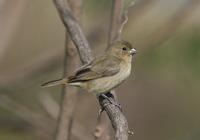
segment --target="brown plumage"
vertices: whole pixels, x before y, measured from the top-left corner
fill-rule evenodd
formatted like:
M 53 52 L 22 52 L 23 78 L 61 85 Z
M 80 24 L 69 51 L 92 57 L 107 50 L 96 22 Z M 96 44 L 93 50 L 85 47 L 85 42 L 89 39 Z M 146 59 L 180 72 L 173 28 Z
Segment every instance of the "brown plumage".
M 112 46 L 106 50 L 105 54 L 100 57 L 98 57 L 91 62 L 83 66 L 78 70 L 76 72 L 74 75 L 67 78 L 62 79 L 48 82 L 42 85 L 44 87 L 48 87 L 63 84 L 74 86 L 77 86 L 82 88 L 97 95 L 108 92 L 117 86 L 121 83 L 129 76 L 131 71 L 131 67 L 132 55 L 136 53 L 136 51 L 129 42 L 123 41 L 119 41 L 115 43 Z

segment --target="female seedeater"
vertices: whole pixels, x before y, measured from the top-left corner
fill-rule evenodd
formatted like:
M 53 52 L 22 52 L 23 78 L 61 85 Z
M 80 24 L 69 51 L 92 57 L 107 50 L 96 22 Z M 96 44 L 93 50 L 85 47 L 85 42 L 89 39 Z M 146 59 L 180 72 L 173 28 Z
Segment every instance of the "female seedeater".
M 94 60 L 78 69 L 73 76 L 66 78 L 58 80 L 51 81 L 43 84 L 42 86 L 45 87 L 49 87 L 59 85 L 63 85 L 61 84 L 80 87 L 97 96 L 108 92 L 123 82 L 130 75 L 131 71 L 131 64 L 133 55 L 136 54 L 136 51 L 129 42 L 125 41 L 117 41 L 109 47 L 103 55 L 94 59 Z

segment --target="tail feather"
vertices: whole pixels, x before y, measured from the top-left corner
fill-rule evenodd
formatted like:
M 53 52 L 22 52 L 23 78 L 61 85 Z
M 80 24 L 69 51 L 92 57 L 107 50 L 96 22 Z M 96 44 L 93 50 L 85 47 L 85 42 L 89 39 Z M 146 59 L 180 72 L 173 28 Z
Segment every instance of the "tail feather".
M 59 80 L 55 80 L 47 82 L 41 85 L 43 87 L 50 87 L 59 85 L 63 85 L 67 84 L 67 79 L 57 79 Z

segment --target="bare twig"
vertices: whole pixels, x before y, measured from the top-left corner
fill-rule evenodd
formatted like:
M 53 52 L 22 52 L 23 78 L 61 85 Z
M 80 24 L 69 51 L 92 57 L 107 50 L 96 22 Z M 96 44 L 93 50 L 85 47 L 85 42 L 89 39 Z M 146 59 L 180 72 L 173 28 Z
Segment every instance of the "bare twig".
M 123 0 L 112 0 L 113 4 L 112 3 L 111 18 L 110 27 L 108 39 L 108 46 L 109 46 L 114 42 L 118 40 L 121 40 L 121 34 L 124 26 L 127 22 L 128 20 L 128 8 L 132 6 L 134 4 L 133 0 L 130 4 L 127 8 L 127 9 L 124 9 L 123 4 Z
M 118 16 L 120 16 L 119 19 L 119 23 L 118 27 L 116 31 L 116 40 L 121 40 L 121 37 L 122 31 L 124 27 L 124 26 L 128 21 L 128 9 L 134 5 L 134 1 L 131 1 L 130 5 L 125 9 L 123 8 L 122 14 L 120 15 Z M 112 40 L 109 41 L 112 42 Z M 120 7 L 115 7 L 118 8 Z

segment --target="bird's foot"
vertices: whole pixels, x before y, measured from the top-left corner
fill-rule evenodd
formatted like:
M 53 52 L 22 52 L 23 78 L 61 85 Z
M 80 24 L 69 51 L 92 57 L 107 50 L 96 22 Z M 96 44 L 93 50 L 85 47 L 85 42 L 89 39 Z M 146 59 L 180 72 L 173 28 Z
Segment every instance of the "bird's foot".
M 122 109 L 121 105 L 114 101 L 114 99 L 110 98 L 104 94 L 100 95 L 109 101 L 109 102 L 117 107 L 122 111 Z M 105 107 L 109 104 L 105 104 L 103 108 L 102 107 L 100 111 L 102 111 L 102 113 L 105 109 Z

